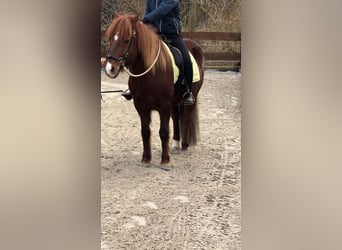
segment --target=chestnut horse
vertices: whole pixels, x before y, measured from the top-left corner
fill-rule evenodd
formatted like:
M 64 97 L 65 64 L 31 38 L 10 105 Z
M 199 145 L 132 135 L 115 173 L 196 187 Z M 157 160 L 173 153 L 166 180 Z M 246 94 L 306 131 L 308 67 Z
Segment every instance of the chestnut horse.
M 193 94 L 195 98 L 195 105 L 183 105 L 182 101 L 182 97 L 186 90 L 185 86 L 180 84 L 175 85 L 173 69 L 170 56 L 162 40 L 153 27 L 140 23 L 138 15 L 124 15 L 116 14 L 114 19 L 107 29 L 105 34 L 106 38 L 109 42 L 109 48 L 105 70 L 108 77 L 115 78 L 124 69 L 129 75 L 128 85 L 133 97 L 134 105 L 140 117 L 141 123 L 141 132 L 143 143 L 143 149 L 142 162 L 149 164 L 151 160 L 150 126 L 151 118 L 151 111 L 155 110 L 159 112 L 160 120 L 160 125 L 159 134 L 162 146 L 161 164 L 168 164 L 170 161 L 169 126 L 170 117 L 172 114 L 174 133 L 173 138 L 174 140 L 173 149 L 179 149 L 181 140 L 182 149 L 185 150 L 191 145 L 195 145 L 198 134 L 198 125 L 197 96 L 203 82 L 203 50 L 194 42 L 187 39 L 184 40 L 189 50 L 195 59 L 199 67 L 199 81 L 193 84 Z

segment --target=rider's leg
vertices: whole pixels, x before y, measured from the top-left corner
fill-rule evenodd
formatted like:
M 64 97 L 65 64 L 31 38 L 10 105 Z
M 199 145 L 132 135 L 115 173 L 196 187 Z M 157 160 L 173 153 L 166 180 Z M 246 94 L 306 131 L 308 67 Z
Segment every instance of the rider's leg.
M 171 41 L 173 46 L 177 47 L 181 52 L 182 53 L 184 68 L 184 73 L 185 83 L 187 90 L 187 91 L 184 95 L 183 100 L 184 98 L 184 104 L 187 105 L 191 105 L 195 102 L 194 98 L 192 94 L 192 90 L 193 72 L 191 59 L 187 48 L 185 44 L 181 35 L 176 35 L 178 36 L 172 36 L 167 38 Z

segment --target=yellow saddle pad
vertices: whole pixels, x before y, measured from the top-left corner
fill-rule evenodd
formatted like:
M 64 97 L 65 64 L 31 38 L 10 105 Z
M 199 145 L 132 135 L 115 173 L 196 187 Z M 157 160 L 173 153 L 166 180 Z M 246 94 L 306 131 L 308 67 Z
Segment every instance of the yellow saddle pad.
M 175 60 L 170 49 L 169 48 L 165 43 L 166 42 L 162 42 L 167 52 L 169 53 L 171 60 L 173 68 L 174 78 L 174 82 L 175 84 L 177 80 L 179 75 L 179 70 L 175 62 Z M 192 54 L 191 54 L 189 50 L 190 57 L 192 62 L 193 72 L 193 83 L 197 82 L 200 80 L 200 76 L 199 69 L 198 65 Z

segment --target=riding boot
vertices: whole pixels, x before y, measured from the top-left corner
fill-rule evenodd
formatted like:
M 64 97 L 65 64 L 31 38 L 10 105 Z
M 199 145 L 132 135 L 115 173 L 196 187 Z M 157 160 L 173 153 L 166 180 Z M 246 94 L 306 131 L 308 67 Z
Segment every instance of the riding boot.
M 195 100 L 191 91 L 187 91 L 183 96 L 183 99 L 184 105 L 193 105 L 195 102 Z
M 123 92 L 121 95 L 124 97 L 125 97 L 126 100 L 131 100 L 132 99 L 132 95 L 129 89 L 127 89 L 124 91 Z
M 193 105 L 195 103 L 195 99 L 193 95 L 191 90 L 193 86 L 189 85 L 188 81 L 185 80 L 185 85 L 187 89 L 188 90 L 184 93 L 183 97 L 183 101 L 184 105 Z

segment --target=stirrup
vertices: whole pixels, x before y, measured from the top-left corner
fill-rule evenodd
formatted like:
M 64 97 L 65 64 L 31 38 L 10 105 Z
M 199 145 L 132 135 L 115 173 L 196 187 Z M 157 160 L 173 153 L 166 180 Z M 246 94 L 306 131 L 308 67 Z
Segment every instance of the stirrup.
M 132 95 L 129 89 L 124 90 L 126 91 L 122 91 L 124 92 L 120 95 L 122 96 L 127 100 L 131 100 L 132 99 Z
M 195 103 L 195 99 L 192 93 L 193 92 L 187 91 L 189 92 L 185 92 L 183 96 L 183 101 L 184 105 L 193 105 Z M 189 95 L 186 97 L 184 96 Z

